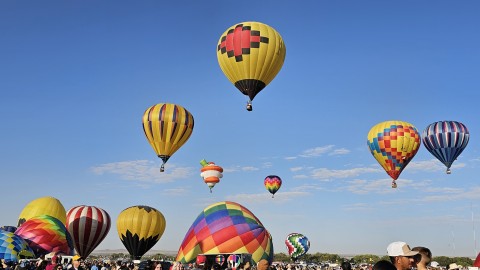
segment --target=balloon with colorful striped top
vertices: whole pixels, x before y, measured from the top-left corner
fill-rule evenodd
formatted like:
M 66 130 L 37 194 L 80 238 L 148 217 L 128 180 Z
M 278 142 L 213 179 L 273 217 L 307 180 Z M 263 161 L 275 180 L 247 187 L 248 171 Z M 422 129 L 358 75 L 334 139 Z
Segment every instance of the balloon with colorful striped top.
M 368 138 L 367 142 L 370 152 L 387 173 L 392 179 L 392 189 L 397 187 L 396 181 L 401 173 L 413 158 L 417 152 L 421 144 L 421 137 L 415 126 L 407 122 L 401 121 L 386 121 L 378 124 L 371 128 L 368 134 Z
M 34 252 L 37 257 L 53 252 L 56 253 L 62 253 L 66 255 L 74 255 L 74 248 L 72 239 L 64 224 L 56 218 L 48 215 L 40 215 L 42 216 L 37 216 L 30 219 L 17 228 L 15 234 L 23 238 Z
M 273 250 L 272 237 L 257 217 L 253 213 L 243 206 L 234 202 L 224 201 L 210 205 L 201 212 L 195 220 L 187 232 L 177 254 L 176 260 L 185 263 L 189 263 L 194 262 L 197 254 L 210 254 L 227 253 L 231 254 L 246 253 L 252 254 L 252 259 L 257 262 L 264 258 L 271 263 L 273 259 Z
M 294 262 L 300 257 L 307 253 L 310 247 L 310 242 L 306 236 L 302 234 L 298 233 L 290 233 L 287 237 L 285 241 L 288 253 Z
M 17 262 L 21 259 L 35 258 L 35 255 L 33 251 L 25 240 L 19 236 L 11 232 L 0 229 L 0 258 L 8 262 Z
M 111 220 L 109 214 L 104 210 L 98 207 L 81 205 L 82 206 L 76 206 L 70 209 L 67 213 L 66 226 L 72 237 L 75 249 L 82 258 L 87 258 L 90 253 L 102 242 L 109 232 L 111 225 Z
M 148 141 L 158 156 L 163 162 L 160 169 L 160 173 L 164 171 L 164 165 L 177 150 L 184 145 L 191 135 L 194 127 L 194 119 L 192 114 L 180 105 L 164 103 L 159 103 L 148 108 L 144 113 L 142 120 L 144 133 Z
M 229 268 L 235 268 L 239 266 L 240 262 L 240 256 L 238 255 L 233 254 L 229 255 L 227 259 L 228 267 Z
M 275 175 L 268 175 L 264 180 L 264 184 L 266 189 L 272 194 L 272 198 L 273 198 L 275 193 L 279 190 L 282 184 L 282 181 L 280 177 Z
M 469 141 L 470 134 L 466 126 L 460 122 L 454 121 L 438 121 L 427 126 L 427 127 L 423 132 L 422 140 L 424 145 L 430 153 L 443 163 L 447 167 L 446 171 L 447 175 L 451 173 L 451 168 L 452 164 L 463 151 L 466 147 Z

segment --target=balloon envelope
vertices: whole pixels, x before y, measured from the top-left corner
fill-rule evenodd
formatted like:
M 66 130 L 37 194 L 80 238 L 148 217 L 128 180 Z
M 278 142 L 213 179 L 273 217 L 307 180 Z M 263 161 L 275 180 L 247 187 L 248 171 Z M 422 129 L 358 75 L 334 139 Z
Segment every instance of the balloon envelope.
M 283 66 L 286 54 L 286 48 L 282 38 L 276 30 L 265 24 L 258 22 L 242 22 L 227 29 L 221 36 L 217 44 L 217 59 L 221 69 L 225 75 L 237 88 L 241 93 L 249 97 L 250 101 L 273 80 Z
M 453 121 L 441 121 L 430 124 L 424 131 L 422 141 L 427 150 L 439 160 L 447 167 L 447 173 L 450 173 L 450 168 L 452 164 L 463 151 L 469 142 L 469 132 L 465 125 L 459 122 Z
M 310 242 L 306 236 L 302 234 L 298 233 L 292 233 L 287 236 L 287 237 L 285 241 L 288 253 L 295 262 L 300 256 L 306 254 L 309 249 L 310 245 Z
M 16 231 L 17 227 L 13 226 L 4 226 L 0 227 L 0 229 L 5 231 L 14 233 Z
M 156 244 L 163 234 L 166 226 L 166 222 L 162 213 L 154 208 L 147 206 L 132 206 L 122 211 L 117 219 L 117 231 L 120 239 L 130 254 L 134 259 L 138 260 L 149 250 Z
M 100 244 L 107 235 L 110 229 L 111 221 L 109 214 L 103 209 L 93 206 L 87 206 L 84 205 L 71 208 L 67 213 L 67 229 L 72 237 L 75 249 L 82 258 L 87 258 L 90 253 Z
M 264 179 L 264 183 L 265 187 L 272 195 L 272 196 L 280 189 L 282 182 L 281 178 L 279 176 L 273 175 L 269 175 Z
M 164 103 L 160 103 L 149 107 L 144 113 L 142 120 L 144 133 L 148 141 L 156 153 L 158 157 L 162 159 L 163 163 L 161 169 L 162 172 L 164 165 L 175 152 L 188 140 L 192 133 L 194 125 L 194 119 L 192 114 L 180 105 Z
M 0 258 L 8 262 L 17 262 L 21 259 L 28 258 L 34 258 L 35 256 L 33 251 L 25 240 L 19 236 L 11 232 L 0 229 Z
M 47 254 L 51 252 L 60 253 L 67 255 L 73 255 L 74 251 L 73 242 L 71 237 L 64 224 L 59 220 L 51 216 L 46 215 L 42 215 L 31 218 L 20 226 L 18 228 L 15 234 L 23 238 L 27 242 L 34 252 L 37 257 Z
M 24 223 L 27 220 L 33 217 L 43 215 L 48 215 L 60 220 L 64 225 L 66 221 L 66 211 L 64 207 L 59 200 L 53 197 L 47 196 L 45 197 L 38 198 L 28 203 L 24 208 L 20 214 L 17 227 Z
M 368 135 L 368 140 L 367 142 L 371 153 L 378 162 L 392 179 L 396 180 L 404 169 L 413 158 L 417 152 L 420 146 L 420 136 L 416 128 L 412 124 L 401 121 L 386 121 L 373 126 Z
M 248 253 L 252 254 L 252 259 L 256 262 L 265 259 L 270 262 L 273 260 L 273 247 L 271 235 L 265 228 L 255 215 L 242 205 L 233 202 L 226 201 L 213 204 L 204 209 L 195 220 L 186 235 L 179 249 L 176 260 L 185 263 L 189 263 L 194 262 L 197 254 L 237 253 Z

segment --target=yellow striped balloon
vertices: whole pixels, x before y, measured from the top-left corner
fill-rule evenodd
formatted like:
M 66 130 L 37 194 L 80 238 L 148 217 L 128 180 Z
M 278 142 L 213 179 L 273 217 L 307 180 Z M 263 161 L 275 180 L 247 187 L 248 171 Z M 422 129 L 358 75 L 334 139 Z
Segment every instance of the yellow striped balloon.
M 217 57 L 220 67 L 226 76 L 244 95 L 248 96 L 250 100 L 247 105 L 247 110 L 252 111 L 251 102 L 257 94 L 271 82 L 282 68 L 286 54 L 286 48 L 282 38 L 276 30 L 265 24 L 258 22 L 242 22 L 227 29 L 221 36 L 217 45 Z
M 413 158 L 419 149 L 421 142 L 421 137 L 415 126 L 409 123 L 401 121 L 386 121 L 378 124 L 371 128 L 368 134 L 368 141 L 367 143 L 371 152 L 374 157 L 392 179 L 392 187 L 395 188 L 397 179 L 403 170 Z
M 192 114 L 180 105 L 164 103 L 160 103 L 149 107 L 145 112 L 142 119 L 143 125 L 143 129 L 147 139 L 159 158 L 161 158 L 163 162 L 159 171 L 163 172 L 165 164 L 168 160 L 190 137 L 192 133 L 194 125 L 194 119 Z

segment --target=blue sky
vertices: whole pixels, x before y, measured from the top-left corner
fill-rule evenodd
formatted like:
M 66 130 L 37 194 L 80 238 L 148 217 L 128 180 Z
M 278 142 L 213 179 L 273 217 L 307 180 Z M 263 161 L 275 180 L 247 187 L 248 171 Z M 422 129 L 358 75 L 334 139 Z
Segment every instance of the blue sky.
M 162 211 L 167 221 L 166 231 L 154 250 L 178 250 L 186 232 L 200 211 L 211 203 L 226 200 L 238 202 L 252 211 L 273 235 L 275 252 L 285 252 L 284 238 L 291 232 L 301 232 L 311 240 L 310 252 L 386 254 L 387 243 L 402 240 L 413 246 L 428 246 L 434 255 L 475 256 L 480 247 L 475 232 L 480 230 L 480 186 L 477 173 L 480 168 L 478 106 L 480 39 L 478 34 L 480 3 L 475 1 L 112 1 L 4 1 L 0 2 L 0 114 L 3 126 L 0 136 L 0 177 L 2 185 L 0 225 L 15 225 L 22 208 L 31 200 L 44 196 L 57 197 L 67 209 L 82 204 L 101 207 L 111 215 L 113 221 L 110 233 L 98 249 L 124 248 L 116 233 L 115 219 L 123 209 L 135 205 L 147 205 Z M 373 125 L 386 120 L 401 120 L 413 123 L 420 132 L 429 124 L 441 120 L 459 120 L 469 128 L 471 139 L 467 148 L 454 164 L 452 175 L 446 175 L 443 166 L 423 146 L 401 175 L 396 190 L 390 188 L 390 179 L 370 154 L 366 143 L 367 133 Z M 259 21 L 274 27 L 283 37 L 287 50 L 284 66 L 275 79 L 254 100 L 252 113 L 245 110 L 246 99 L 225 77 L 218 65 L 215 50 L 219 37 L 229 27 L 242 21 Z M 154 104 L 163 102 L 181 104 L 195 116 L 195 126 L 191 138 L 169 161 L 163 174 L 158 172 L 160 163 L 143 134 L 141 118 L 145 109 Z M 224 176 L 210 194 L 200 175 L 200 160 L 205 158 L 225 168 Z M 283 185 L 273 200 L 263 185 L 263 178 L 270 174 L 280 175 Z

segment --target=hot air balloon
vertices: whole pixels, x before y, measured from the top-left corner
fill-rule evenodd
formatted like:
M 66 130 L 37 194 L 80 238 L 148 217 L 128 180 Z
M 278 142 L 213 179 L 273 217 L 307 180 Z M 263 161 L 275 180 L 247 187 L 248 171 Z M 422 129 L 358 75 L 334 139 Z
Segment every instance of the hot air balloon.
M 221 36 L 218 42 L 217 49 L 217 57 L 220 67 L 226 76 L 238 89 L 243 94 L 249 97 L 246 110 L 251 111 L 252 107 L 251 103 L 257 94 L 271 82 L 282 68 L 286 54 L 286 48 L 282 38 L 276 30 L 265 24 L 258 22 L 242 22 L 227 29 Z
M 174 153 L 188 140 L 192 133 L 194 125 L 194 119 L 192 114 L 180 105 L 163 103 L 161 103 L 150 107 L 146 110 L 143 116 L 143 129 L 147 139 L 159 158 L 161 158 L 163 162 L 159 171 L 163 172 L 165 164 Z
M 19 236 L 11 232 L 0 229 L 0 258 L 8 262 L 17 262 L 21 259 L 29 258 L 33 258 L 35 257 L 34 253 L 25 240 Z
M 446 173 L 450 174 L 452 164 L 463 151 L 466 147 L 469 141 L 469 132 L 465 125 L 459 122 L 453 121 L 440 121 L 431 124 L 424 130 L 422 139 L 424 145 L 428 151 L 444 164 L 447 168 Z
M 75 249 L 82 258 L 87 258 L 90 253 L 102 242 L 109 232 L 111 224 L 111 220 L 109 214 L 102 209 L 94 206 L 88 206 L 82 205 L 71 208 L 67 213 L 67 229 L 72 237 Z
M 73 242 L 71 237 L 64 224 L 56 218 L 48 215 L 41 215 L 29 219 L 16 230 L 15 234 L 23 238 L 34 252 L 37 257 L 53 252 L 58 253 L 62 253 L 66 255 L 73 255 L 74 251 Z
M 272 194 L 272 198 L 273 198 L 275 193 L 280 189 L 282 182 L 281 178 L 279 176 L 273 175 L 268 175 L 264 180 L 264 184 L 266 189 Z
M 221 266 L 224 264 L 225 260 L 225 256 L 220 254 L 216 256 L 215 257 L 215 263 L 216 263 Z
M 20 214 L 17 227 L 23 224 L 27 220 L 33 217 L 41 215 L 48 215 L 54 217 L 59 220 L 65 225 L 66 219 L 66 212 L 64 207 L 59 200 L 53 197 L 47 196 L 45 197 L 38 198 L 28 203 L 24 208 Z
M 186 234 L 177 254 L 176 260 L 185 263 L 189 263 L 194 262 L 197 254 L 240 253 L 248 253 L 252 254 L 252 259 L 257 262 L 264 258 L 271 263 L 273 256 L 273 247 L 271 235 L 265 228 L 255 215 L 243 206 L 233 202 L 226 201 L 213 204 L 204 209 L 195 220 Z
M 420 146 L 420 135 L 415 127 L 409 123 L 401 121 L 386 121 L 376 125 L 369 131 L 367 143 L 371 152 L 374 157 L 392 179 L 392 188 L 396 188 L 396 181 L 403 170 L 413 158 L 417 152 Z
M 156 244 L 163 234 L 166 226 L 166 222 L 162 213 L 154 208 L 147 206 L 132 206 L 122 211 L 117 219 L 117 231 L 120 239 L 134 260 L 139 260 L 142 256 Z
M 204 179 L 204 181 L 208 186 L 210 188 L 210 192 L 212 192 L 212 188 L 218 183 L 223 176 L 222 171 L 223 173 L 223 168 L 217 165 L 213 162 L 208 162 L 204 159 L 200 161 L 201 166 L 202 164 L 201 172 L 200 176 Z
M 285 241 L 288 253 L 291 257 L 294 262 L 300 257 L 307 253 L 309 249 L 310 245 L 310 243 L 308 239 L 305 235 L 298 233 L 292 233 L 287 236 L 287 237 Z

